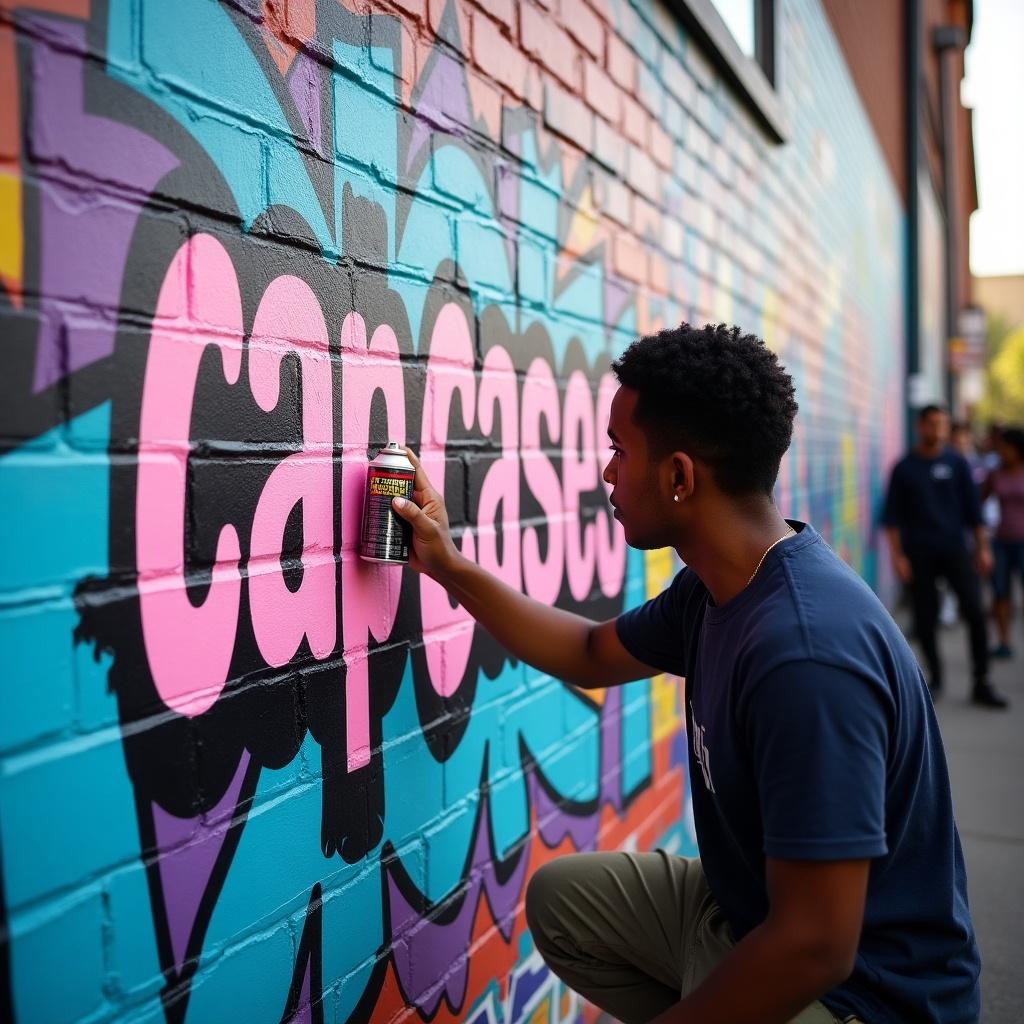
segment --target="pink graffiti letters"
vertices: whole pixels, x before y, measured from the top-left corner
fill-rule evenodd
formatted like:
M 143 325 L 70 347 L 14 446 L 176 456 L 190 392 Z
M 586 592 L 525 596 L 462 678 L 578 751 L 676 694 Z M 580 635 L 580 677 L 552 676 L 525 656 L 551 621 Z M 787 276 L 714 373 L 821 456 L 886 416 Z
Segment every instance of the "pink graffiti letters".
M 190 603 L 184 587 L 182 531 L 184 522 L 189 403 L 181 398 L 193 394 L 203 348 L 190 339 L 176 335 L 168 324 L 189 318 L 189 310 L 184 285 L 190 255 L 208 261 L 205 289 L 197 292 L 198 305 L 226 331 L 225 337 L 210 336 L 207 342 L 221 349 L 225 378 L 230 384 L 238 380 L 241 360 L 241 302 L 229 255 L 212 240 L 198 237 L 174 257 L 167 272 L 157 305 L 144 385 L 140 430 L 136 539 L 142 629 L 156 692 L 169 707 L 189 716 L 203 713 L 216 701 L 225 683 L 234 642 L 241 583 L 237 565 L 240 553 L 237 532 L 226 525 L 219 536 L 213 582 L 205 602 L 198 609 Z
M 300 278 L 285 274 L 272 280 L 259 298 L 250 337 L 244 340 L 238 280 L 230 255 L 215 238 L 200 233 L 187 242 L 170 263 L 157 306 L 142 396 L 136 533 L 141 610 L 146 654 L 158 696 L 169 708 L 191 718 L 210 711 L 227 682 L 246 586 L 251 631 L 266 665 L 279 668 L 293 660 L 305 640 L 312 660 L 321 661 L 334 654 L 339 611 L 345 672 L 347 765 L 350 772 L 370 763 L 369 655 L 371 645 L 392 639 L 401 590 L 401 569 L 368 566 L 355 556 L 368 449 L 373 441 L 407 437 L 405 376 L 399 342 L 393 328 L 381 323 L 369 338 L 365 320 L 356 310 L 345 314 L 334 350 L 317 296 Z M 483 472 L 474 520 L 458 532 L 462 551 L 511 584 L 548 603 L 567 590 L 570 601 L 587 602 L 596 586 L 608 598 L 620 592 L 625 568 L 625 543 L 604 509 L 597 438 L 614 386 L 610 374 L 600 378 L 597 394 L 581 368 L 572 369 L 562 392 L 549 363 L 535 356 L 522 374 L 504 343 L 491 343 L 478 370 L 468 318 L 459 303 L 443 303 L 430 330 L 419 445 L 424 466 L 440 490 L 446 488 L 451 419 L 458 404 L 462 431 L 486 439 L 497 454 Z M 279 405 L 282 359 L 297 357 L 300 372 L 301 446 L 277 462 L 264 483 L 248 522 L 223 525 L 207 594 L 197 604 L 186 595 L 185 522 L 189 441 L 199 366 L 208 345 L 220 349 L 225 382 L 238 388 L 244 359 L 249 387 L 257 407 L 268 414 Z M 468 671 L 475 624 L 433 581 L 419 578 L 420 623 L 429 683 L 441 699 L 459 690 Z M 301 582 L 291 587 L 281 570 L 286 526 L 295 508 L 301 508 Z M 541 514 L 547 539 L 545 557 L 540 552 L 540 522 L 522 529 L 524 487 Z M 371 438 L 371 410 L 376 394 L 382 395 L 387 419 L 380 438 Z M 333 441 L 334 395 L 341 397 L 341 444 Z M 340 504 L 335 500 L 334 471 L 340 446 Z M 340 538 L 340 592 L 334 559 L 336 533 Z M 239 531 L 249 538 L 247 560 L 241 558 Z M 188 280 L 195 282 L 191 297 L 182 290 Z

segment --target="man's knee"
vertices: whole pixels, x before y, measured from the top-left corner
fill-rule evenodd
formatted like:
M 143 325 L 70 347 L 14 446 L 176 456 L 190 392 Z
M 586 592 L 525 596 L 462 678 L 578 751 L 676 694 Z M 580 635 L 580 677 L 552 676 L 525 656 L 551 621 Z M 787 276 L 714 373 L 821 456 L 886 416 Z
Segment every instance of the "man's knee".
M 573 854 L 543 864 L 529 879 L 525 899 L 526 919 L 536 946 L 540 949 L 545 945 L 548 938 L 557 927 L 557 915 L 559 906 L 569 887 L 569 877 L 572 871 Z
M 555 891 L 556 862 L 549 862 L 538 869 L 530 878 L 527 887 L 525 899 L 525 910 L 527 922 L 535 943 L 539 944 L 545 929 L 547 914 L 550 908 L 550 901 Z

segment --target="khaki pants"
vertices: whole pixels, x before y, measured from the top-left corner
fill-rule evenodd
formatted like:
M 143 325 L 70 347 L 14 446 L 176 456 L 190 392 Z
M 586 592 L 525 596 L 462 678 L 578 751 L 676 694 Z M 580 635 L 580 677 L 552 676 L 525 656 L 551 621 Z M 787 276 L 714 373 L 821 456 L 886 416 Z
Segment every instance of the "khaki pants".
M 604 852 L 563 856 L 539 869 L 531 879 L 526 896 L 526 916 L 537 948 L 552 971 L 589 1001 L 626 1024 L 645 1024 L 696 988 L 734 946 L 722 912 L 709 891 L 699 859 L 674 856 L 659 850 L 652 853 Z M 838 1020 L 821 1002 L 815 1002 L 794 1018 L 791 1024 L 835 1024 Z

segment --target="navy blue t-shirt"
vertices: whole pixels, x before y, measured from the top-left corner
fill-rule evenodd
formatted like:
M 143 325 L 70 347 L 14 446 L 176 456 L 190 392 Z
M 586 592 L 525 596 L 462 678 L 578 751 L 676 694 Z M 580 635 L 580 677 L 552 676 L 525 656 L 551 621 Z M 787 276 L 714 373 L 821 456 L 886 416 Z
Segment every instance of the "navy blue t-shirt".
M 979 957 L 968 908 L 963 857 L 953 815 L 947 767 L 935 715 L 919 666 L 899 629 L 871 589 L 808 525 L 792 523 L 798 534 L 772 548 L 752 583 L 726 604 L 716 607 L 696 573 L 684 568 L 662 594 L 617 619 L 617 632 L 625 647 L 641 662 L 686 677 L 690 780 L 698 844 L 707 881 L 737 940 L 763 921 L 768 911 L 764 858 L 822 860 L 871 858 L 863 931 L 852 976 L 822 999 L 839 1018 L 853 1013 L 872 1024 L 976 1022 L 979 1014 Z
M 882 520 L 884 524 L 899 529 L 904 550 L 908 555 L 965 550 L 965 529 L 976 527 L 983 522 L 979 495 L 968 462 L 957 452 L 947 449 L 932 459 L 911 451 L 897 463 L 892 472 Z

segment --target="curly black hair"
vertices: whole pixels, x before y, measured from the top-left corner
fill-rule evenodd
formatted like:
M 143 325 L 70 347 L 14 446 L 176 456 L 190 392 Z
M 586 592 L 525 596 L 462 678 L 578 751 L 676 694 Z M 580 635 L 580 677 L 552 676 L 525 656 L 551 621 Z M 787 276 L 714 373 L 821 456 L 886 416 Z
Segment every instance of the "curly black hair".
M 1009 427 L 1002 431 L 1001 438 L 1002 442 L 1016 449 L 1019 457 L 1024 459 L 1024 429 L 1013 427 Z
M 708 465 L 720 490 L 735 497 L 772 493 L 782 457 L 791 442 L 793 421 L 798 409 L 792 379 L 760 338 L 722 324 L 694 327 L 684 322 L 680 326 L 635 340 L 611 366 L 621 384 L 639 392 L 634 420 L 644 429 L 656 457 L 679 448 Z

